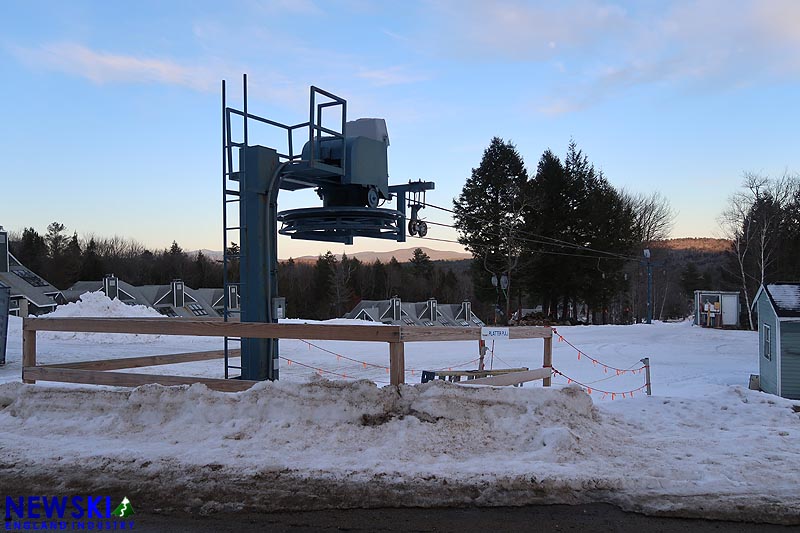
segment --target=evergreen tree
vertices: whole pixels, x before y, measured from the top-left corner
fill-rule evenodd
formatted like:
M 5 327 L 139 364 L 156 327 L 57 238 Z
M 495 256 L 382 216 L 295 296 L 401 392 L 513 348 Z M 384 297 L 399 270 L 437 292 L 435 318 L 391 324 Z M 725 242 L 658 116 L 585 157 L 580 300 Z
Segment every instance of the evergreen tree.
M 344 253 L 341 260 L 338 262 L 334 256 L 333 262 L 329 263 L 332 267 L 329 279 L 329 291 L 333 315 L 335 317 L 341 317 L 350 309 L 354 293 L 352 286 L 352 275 L 355 268 L 353 262 Z
M 44 238 L 47 245 L 50 258 L 58 260 L 66 247 L 67 239 L 63 233 L 65 229 L 65 225 L 58 222 L 53 222 L 47 226 L 47 232 Z
M 97 253 L 97 244 L 94 238 L 91 238 L 87 245 L 82 257 L 82 262 L 79 276 L 82 281 L 91 281 L 102 280 L 105 273 L 102 260 Z
M 191 265 L 186 281 L 187 285 L 193 288 L 212 287 L 216 287 L 220 286 L 220 280 L 214 279 L 212 272 L 212 263 L 200 249 Z
M 697 266 L 694 262 L 688 262 L 685 266 L 680 275 L 680 288 L 684 294 L 690 297 L 693 295 L 695 290 L 702 290 L 709 289 L 704 276 L 699 270 Z
M 564 167 L 559 158 L 549 150 L 545 150 L 539 161 L 536 173 L 531 181 L 530 188 L 531 201 L 525 213 L 525 229 L 529 235 L 536 236 L 526 243 L 526 249 L 532 259 L 526 266 L 524 275 L 529 293 L 542 303 L 545 314 L 549 316 L 555 316 L 561 299 L 574 274 L 572 270 L 574 263 L 565 261 L 563 256 L 548 252 L 564 253 L 564 249 L 557 241 L 570 238 L 568 228 L 575 208 L 571 204 L 572 191 L 567 180 Z
M 31 227 L 23 230 L 22 236 L 18 247 L 15 246 L 14 255 L 21 263 L 34 272 L 41 274 L 44 272 L 48 251 L 47 245 L 43 237 L 38 234 L 35 229 Z
M 411 260 L 413 275 L 418 278 L 423 278 L 430 281 L 433 271 L 433 264 L 429 256 L 420 248 L 415 248 L 413 251 Z
M 386 289 L 386 299 L 396 295 L 402 298 L 408 297 L 403 290 L 405 286 L 404 271 L 403 267 L 393 255 L 386 268 Z
M 374 283 L 372 293 L 365 295 L 365 299 L 376 300 L 385 299 L 390 297 L 389 292 L 387 267 L 378 259 L 372 264 L 371 269 L 373 273 Z
M 56 287 L 63 289 L 67 288 L 79 280 L 79 276 L 82 264 L 82 253 L 76 232 L 74 232 L 72 237 L 68 240 L 63 255 L 61 271 L 63 275 L 61 282 L 64 285 Z
M 311 294 L 314 303 L 313 314 L 312 318 L 321 319 L 326 319 L 331 317 L 332 308 L 331 295 L 331 281 L 338 261 L 335 255 L 331 252 L 327 250 L 326 254 L 319 256 L 315 265 L 312 289 Z
M 454 200 L 454 224 L 459 233 L 459 242 L 473 254 L 474 262 L 483 266 L 484 272 L 473 268 L 476 275 L 476 286 L 482 286 L 480 278 L 498 278 L 504 273 L 510 282 L 506 291 L 496 291 L 498 307 L 505 310 L 506 318 L 511 305 L 506 295 L 511 291 L 511 280 L 519 264 L 522 240 L 520 234 L 523 224 L 523 215 L 528 199 L 528 176 L 522 158 L 513 144 L 494 137 L 484 152 L 480 165 L 472 170 L 472 174 L 467 180 L 458 199 Z M 487 292 L 483 292 L 478 297 L 487 298 Z
M 235 283 L 240 282 L 240 260 L 239 256 L 241 252 L 240 247 L 237 243 L 231 241 L 231 245 L 227 248 L 227 254 L 230 258 L 227 265 L 227 273 L 228 281 Z
M 184 279 L 186 272 L 187 255 L 178 244 L 175 240 L 173 242 L 169 249 L 165 254 L 166 278 L 165 283 L 174 279 Z
M 554 317 L 560 308 L 562 320 L 578 318 L 577 303 L 585 304 L 594 321 L 605 322 L 610 305 L 619 298 L 627 284 L 622 256 L 632 253 L 640 241 L 635 206 L 627 196 L 617 191 L 589 161 L 573 140 L 569 144 L 564 163 L 548 149 L 542 156 L 530 186 L 531 201 L 525 215 L 527 234 L 532 238 L 525 244 L 532 261 L 526 264 L 525 277 L 529 293 L 542 303 L 546 314 Z

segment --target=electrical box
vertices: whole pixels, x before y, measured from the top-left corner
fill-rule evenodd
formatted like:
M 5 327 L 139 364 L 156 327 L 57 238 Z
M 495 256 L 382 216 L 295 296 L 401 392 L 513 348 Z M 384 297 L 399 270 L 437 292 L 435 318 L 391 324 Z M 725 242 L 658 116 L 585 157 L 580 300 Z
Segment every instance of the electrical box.
M 276 321 L 282 319 L 286 318 L 286 311 L 285 313 L 286 306 L 286 302 L 284 297 L 276 297 L 272 299 L 272 303 L 273 317 Z

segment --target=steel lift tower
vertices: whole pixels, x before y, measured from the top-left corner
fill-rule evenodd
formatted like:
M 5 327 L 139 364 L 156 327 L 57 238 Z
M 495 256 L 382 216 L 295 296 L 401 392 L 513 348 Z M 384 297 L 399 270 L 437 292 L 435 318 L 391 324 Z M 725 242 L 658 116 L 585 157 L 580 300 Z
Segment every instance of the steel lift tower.
M 426 191 L 434 189 L 434 183 L 418 181 L 388 186 L 388 135 L 384 119 L 359 119 L 348 123 L 346 115 L 347 105 L 345 99 L 311 86 L 308 121 L 290 126 L 248 112 L 247 77 L 243 75 L 243 109 L 228 107 L 226 96 L 226 82 L 222 82 L 223 134 L 223 219 L 224 321 L 238 318 L 243 322 L 276 322 L 285 316 L 285 300 L 278 295 L 277 236 L 281 234 L 292 238 L 352 244 L 355 236 L 406 241 L 406 234 L 425 236 L 428 227 L 418 217 Z M 225 376 L 251 380 L 275 380 L 279 378 L 278 339 L 225 338 Z M 314 188 L 322 201 L 322 206 L 278 212 L 278 195 L 281 190 L 294 191 Z M 280 147 L 268 147 L 251 143 L 251 124 L 278 134 Z M 231 366 L 229 352 L 239 344 L 241 348 L 241 367 Z M 396 209 L 381 207 L 384 203 L 396 198 Z M 233 124 L 242 131 L 236 138 L 233 133 Z M 294 148 L 298 140 L 304 144 L 299 151 Z M 239 376 L 232 376 L 232 369 L 240 369 Z

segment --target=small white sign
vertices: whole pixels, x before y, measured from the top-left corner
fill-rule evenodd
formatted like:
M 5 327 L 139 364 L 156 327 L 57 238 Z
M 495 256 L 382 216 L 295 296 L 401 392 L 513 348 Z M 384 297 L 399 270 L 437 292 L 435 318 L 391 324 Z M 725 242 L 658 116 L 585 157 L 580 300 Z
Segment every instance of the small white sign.
M 481 339 L 502 340 L 506 340 L 510 339 L 509 328 L 507 327 L 481 327 Z

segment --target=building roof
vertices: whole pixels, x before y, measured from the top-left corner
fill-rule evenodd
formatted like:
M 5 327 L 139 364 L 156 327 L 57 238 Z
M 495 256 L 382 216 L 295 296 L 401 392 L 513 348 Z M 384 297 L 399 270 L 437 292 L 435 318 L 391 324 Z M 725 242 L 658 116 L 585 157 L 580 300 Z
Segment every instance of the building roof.
M 215 309 L 224 307 L 224 292 L 222 288 L 200 288 L 198 289 L 194 289 L 194 294 L 197 299 L 204 302 Z
M 24 297 L 39 308 L 56 307 L 56 298 L 60 295 L 60 291 L 48 282 L 22 265 L 13 255 L 9 253 L 9 272 L 0 272 L 0 280 L 11 288 L 11 297 Z
M 387 324 L 407 326 L 437 326 L 456 327 L 481 326 L 485 325 L 472 311 L 467 302 L 459 304 L 442 304 L 432 300 L 421 302 L 401 302 L 400 307 L 401 314 L 399 319 L 394 319 L 392 299 L 386 300 L 362 300 L 350 312 L 346 314 L 345 318 L 366 320 Z M 436 306 L 436 319 L 431 318 L 431 304 Z M 469 308 L 469 316 L 465 317 L 465 308 Z
M 767 294 L 770 302 L 778 317 L 800 317 L 800 283 L 792 282 L 780 282 L 782 283 L 768 284 L 760 288 L 754 299 L 754 303 L 758 300 L 762 291 Z
M 79 300 L 80 296 L 87 292 L 103 291 L 103 281 L 78 281 L 68 289 L 62 292 L 67 302 L 75 302 Z M 118 279 L 118 299 L 124 303 L 132 305 L 149 305 L 140 293 L 137 287 Z
M 202 289 L 201 292 L 190 288 L 184 284 L 184 307 L 173 307 L 172 284 L 162 285 L 154 285 L 134 286 L 122 280 L 118 280 L 118 299 L 126 304 L 137 305 L 142 305 L 153 308 L 166 316 L 194 318 L 199 317 L 216 317 L 221 316 L 207 297 L 215 295 L 217 290 L 222 295 L 222 289 Z M 78 281 L 65 292 L 66 301 L 77 301 L 83 293 L 103 290 L 103 281 Z

